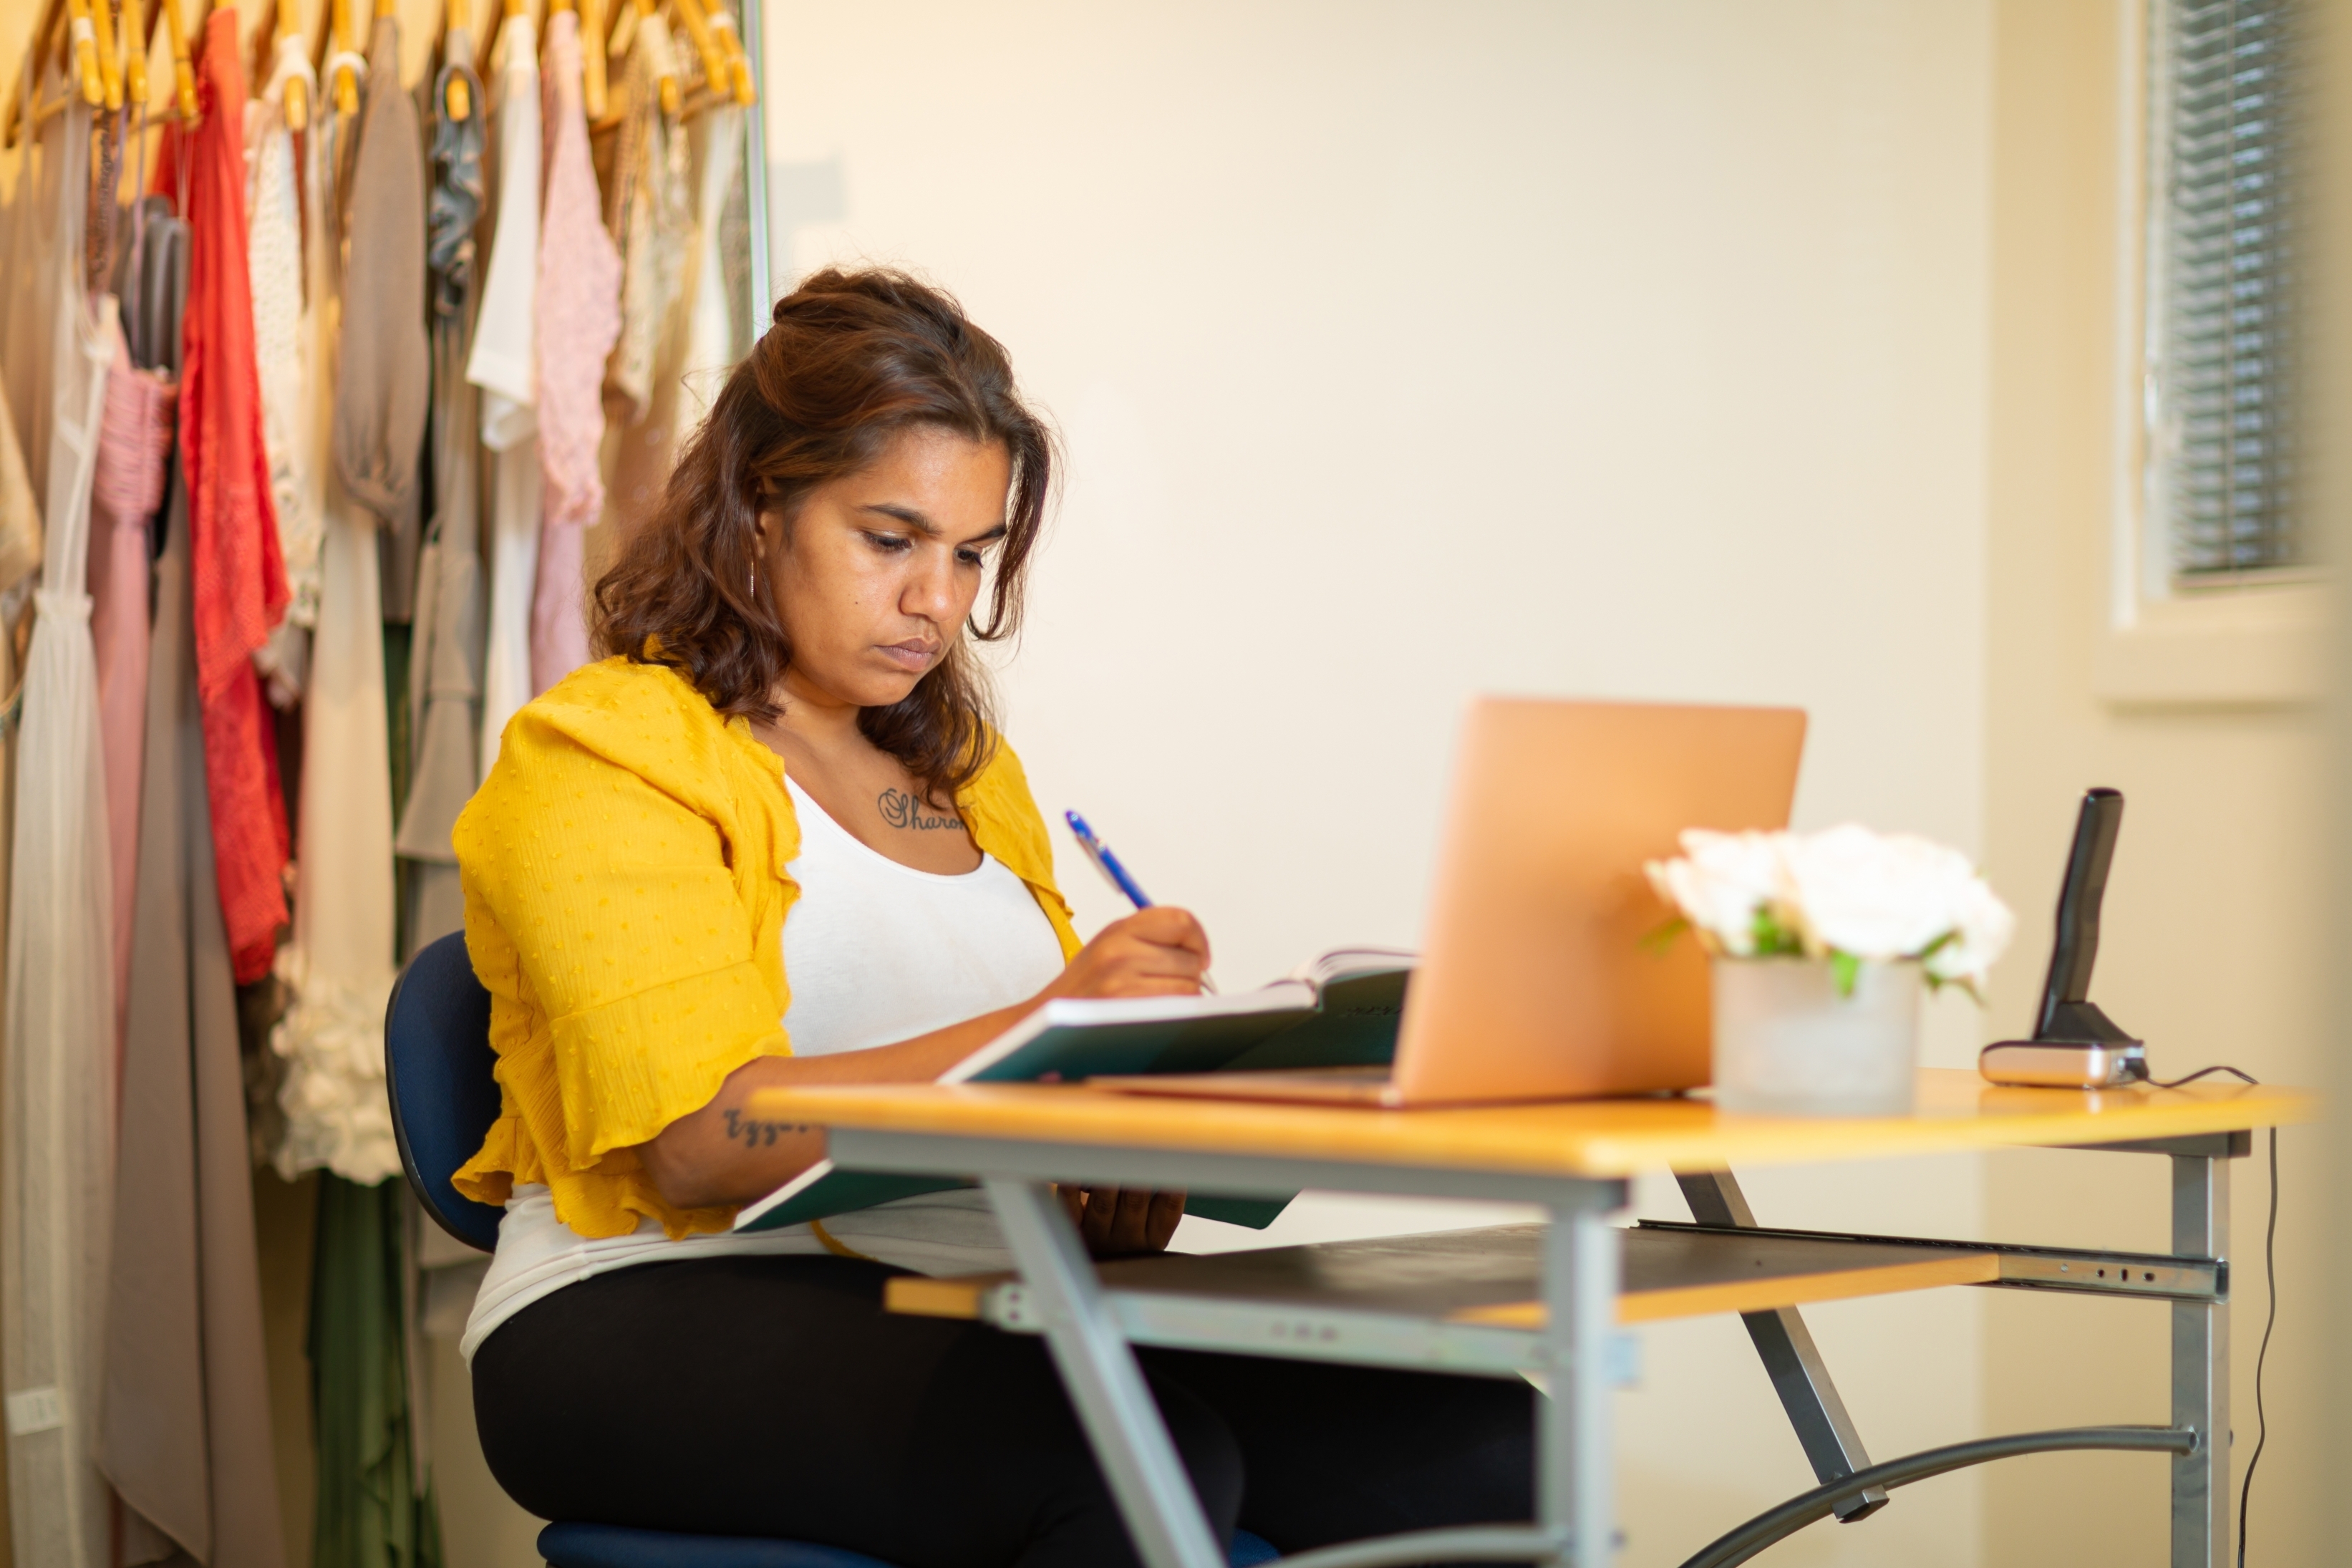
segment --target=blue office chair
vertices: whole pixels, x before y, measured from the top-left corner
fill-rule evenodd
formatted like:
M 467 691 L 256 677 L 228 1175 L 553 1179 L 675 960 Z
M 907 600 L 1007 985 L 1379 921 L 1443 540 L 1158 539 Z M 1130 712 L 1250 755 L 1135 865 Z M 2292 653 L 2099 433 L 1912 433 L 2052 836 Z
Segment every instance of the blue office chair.
M 495 1055 L 488 1042 L 490 996 L 475 975 L 460 932 L 430 942 L 411 960 L 391 993 L 385 1024 L 385 1070 L 395 1136 L 407 1182 L 428 1215 L 462 1243 L 486 1253 L 495 1249 L 501 1210 L 457 1193 L 450 1178 L 480 1146 L 499 1112 L 500 1096 L 493 1077 Z M 837 1548 L 782 1541 L 731 1538 L 561 1521 L 547 1525 L 537 1541 L 540 1554 L 551 1568 L 891 1568 L 876 1559 Z M 1268 1542 L 1239 1531 L 1228 1555 L 1232 1568 L 1255 1568 L 1279 1557 Z

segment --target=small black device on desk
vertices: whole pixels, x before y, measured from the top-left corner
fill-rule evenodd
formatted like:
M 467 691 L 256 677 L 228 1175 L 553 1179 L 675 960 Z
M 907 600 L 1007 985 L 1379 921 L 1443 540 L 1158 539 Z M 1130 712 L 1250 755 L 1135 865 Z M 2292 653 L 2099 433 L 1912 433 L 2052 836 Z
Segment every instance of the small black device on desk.
M 1984 1047 L 1979 1060 L 1980 1075 L 1995 1084 L 2082 1089 L 2114 1087 L 2148 1079 L 2143 1042 L 2129 1036 L 2087 997 L 2098 947 L 2101 908 L 2125 802 L 2119 790 L 2095 787 L 2084 795 L 2057 908 L 2053 955 L 2033 1037 L 1999 1042 Z

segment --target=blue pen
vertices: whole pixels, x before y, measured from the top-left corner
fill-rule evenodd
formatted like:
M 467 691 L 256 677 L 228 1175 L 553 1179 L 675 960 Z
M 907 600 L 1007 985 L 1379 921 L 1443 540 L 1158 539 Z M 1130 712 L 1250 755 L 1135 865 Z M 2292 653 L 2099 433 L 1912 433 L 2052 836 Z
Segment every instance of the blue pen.
M 1074 811 L 1066 811 L 1066 819 L 1078 845 L 1103 877 L 1139 910 L 1153 907 L 1153 900 L 1145 893 L 1107 845 L 1101 842 L 1080 815 Z M 1202 979 L 1202 989 L 1213 994 L 1215 988 L 1204 971 Z
M 1153 900 L 1143 891 L 1108 847 L 1100 841 L 1082 816 L 1075 811 L 1067 811 L 1066 818 L 1077 843 L 1099 872 L 1139 910 L 1153 907 Z

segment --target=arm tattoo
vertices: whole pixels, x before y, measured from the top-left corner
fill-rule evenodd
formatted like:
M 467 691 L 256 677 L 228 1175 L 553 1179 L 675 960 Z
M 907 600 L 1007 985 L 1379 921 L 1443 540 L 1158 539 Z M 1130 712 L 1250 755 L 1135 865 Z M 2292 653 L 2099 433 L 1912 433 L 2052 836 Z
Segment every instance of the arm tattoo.
M 964 826 L 960 816 L 953 814 L 937 816 L 924 815 L 923 803 L 911 794 L 895 789 L 886 789 L 877 798 L 877 805 L 886 823 L 895 828 L 926 831 L 950 829 L 961 830 Z
M 751 1148 L 772 1147 L 784 1135 L 806 1133 L 814 1130 L 809 1125 L 752 1120 L 744 1117 L 740 1110 L 730 1109 L 721 1113 L 727 1128 L 725 1134 L 730 1140 L 740 1138 Z

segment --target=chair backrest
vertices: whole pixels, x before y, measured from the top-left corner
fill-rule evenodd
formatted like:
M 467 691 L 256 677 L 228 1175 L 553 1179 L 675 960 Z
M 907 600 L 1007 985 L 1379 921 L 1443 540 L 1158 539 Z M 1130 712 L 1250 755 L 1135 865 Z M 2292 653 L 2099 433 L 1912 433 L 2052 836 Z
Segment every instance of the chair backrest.
M 451 1177 L 479 1148 L 499 1112 L 501 1096 L 493 1077 L 496 1058 L 489 1042 L 490 995 L 475 976 L 461 932 L 441 937 L 415 954 L 390 994 L 385 1023 L 385 1070 L 395 1136 L 408 1184 L 429 1215 L 458 1240 L 485 1252 L 494 1251 L 502 1209 L 465 1197 L 452 1186 Z

